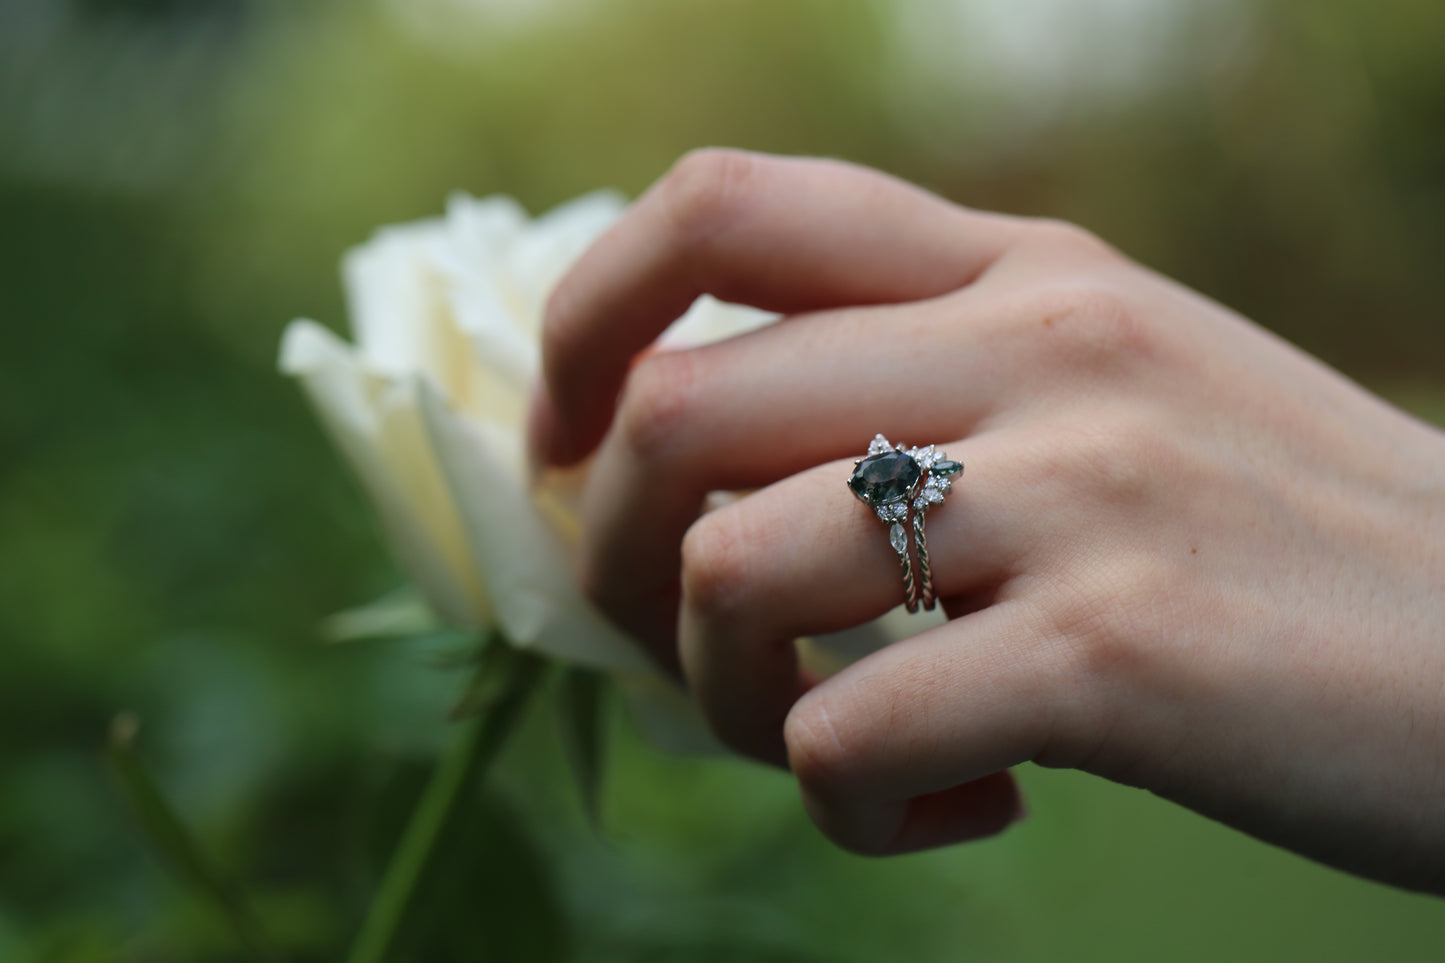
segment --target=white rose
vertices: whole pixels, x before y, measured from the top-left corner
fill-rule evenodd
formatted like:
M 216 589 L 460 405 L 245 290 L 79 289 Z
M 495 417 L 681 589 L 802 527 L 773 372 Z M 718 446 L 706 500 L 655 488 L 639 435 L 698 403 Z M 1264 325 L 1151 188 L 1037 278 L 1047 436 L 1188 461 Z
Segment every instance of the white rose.
M 548 294 L 570 265 L 617 217 L 625 204 L 615 193 L 588 194 L 532 221 L 511 198 L 453 196 L 445 217 L 383 228 L 343 259 L 354 346 L 312 320 L 296 319 L 284 333 L 280 363 L 282 370 L 300 378 L 326 427 L 371 499 L 398 559 L 436 616 L 465 629 L 497 623 L 512 644 L 578 663 L 623 673 L 635 690 L 652 670 L 646 658 L 581 595 L 572 576 L 580 472 L 550 473 L 530 491 L 526 480 L 524 426 L 529 397 L 540 371 L 539 331 Z M 735 335 L 774 320 L 772 315 L 703 298 L 660 339 L 663 347 L 686 347 Z M 871 633 L 864 649 L 880 641 Z

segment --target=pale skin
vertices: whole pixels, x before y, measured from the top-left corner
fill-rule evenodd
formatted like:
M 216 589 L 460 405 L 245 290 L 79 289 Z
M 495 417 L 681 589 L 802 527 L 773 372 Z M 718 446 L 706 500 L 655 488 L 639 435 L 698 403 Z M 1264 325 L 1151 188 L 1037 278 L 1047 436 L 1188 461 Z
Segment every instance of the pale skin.
M 1227 309 L 1128 260 L 1087 232 L 1066 224 L 971 211 L 876 172 L 836 162 L 707 150 L 685 156 L 577 264 L 551 298 L 544 326 L 545 383 L 533 407 L 532 440 L 538 459 L 559 466 L 594 457 L 585 497 L 581 581 L 602 609 L 684 677 L 718 736 L 735 750 L 791 770 L 814 822 L 842 847 L 872 855 L 908 851 L 997 834 L 1023 812 L 1010 767 L 1026 761 L 1078 769 L 1149 790 L 1259 837 L 1341 869 L 1406 887 L 1445 894 L 1445 436 Z M 901 603 L 903 587 L 886 528 L 843 484 L 876 432 L 909 445 L 935 443 L 968 466 L 946 501 L 928 514 L 929 551 L 946 623 L 894 644 L 825 680 L 799 670 L 793 639 L 860 625 Z M 784 313 L 779 324 L 699 350 L 647 352 L 652 340 L 701 293 Z M 701 512 L 706 492 L 749 491 L 721 509 Z

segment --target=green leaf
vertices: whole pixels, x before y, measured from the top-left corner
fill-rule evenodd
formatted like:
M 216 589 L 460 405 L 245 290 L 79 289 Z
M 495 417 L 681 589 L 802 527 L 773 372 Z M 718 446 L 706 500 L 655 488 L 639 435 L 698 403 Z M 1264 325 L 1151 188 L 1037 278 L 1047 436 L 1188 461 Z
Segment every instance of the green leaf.
M 439 630 L 442 626 L 434 612 L 420 593 L 412 586 L 404 586 L 363 605 L 336 613 L 324 620 L 321 626 L 322 637 L 326 642 L 336 643 L 370 639 L 399 638 L 427 634 Z
M 413 895 L 412 905 L 392 951 L 393 959 L 434 963 L 473 963 L 484 960 L 548 963 L 570 959 L 568 919 L 546 853 L 540 848 L 523 814 L 511 806 L 503 793 L 489 792 L 486 780 L 478 780 L 458 798 L 459 817 Z M 378 790 L 367 834 L 380 859 L 392 851 L 423 791 L 431 768 L 417 760 L 401 760 Z
M 606 679 L 599 671 L 573 667 L 561 676 L 557 701 L 563 746 L 585 812 L 594 829 L 599 829 L 601 824 L 600 804 L 605 752 L 605 709 Z
M 452 845 L 460 822 L 458 813 L 473 784 L 500 752 L 549 664 L 541 658 L 519 651 L 498 636 L 489 642 L 471 683 L 453 715 L 468 718 L 437 764 L 401 836 L 348 958 L 353 963 L 380 963 L 392 959 L 417 901 L 417 896 L 437 862 L 439 852 Z
M 509 698 L 515 682 L 514 678 L 521 660 L 540 661 L 537 657 L 517 649 L 505 640 L 499 632 L 493 632 L 483 641 L 479 653 L 474 656 L 475 669 L 448 716 L 449 720 L 455 722 L 494 712 L 497 706 Z
M 745 938 L 723 938 L 694 943 L 684 939 L 669 942 L 664 938 L 649 942 L 624 943 L 609 947 L 611 952 L 599 958 L 604 963 L 703 963 L 823 963 L 824 957 L 803 949 L 749 941 Z
M 135 748 L 138 723 L 133 715 L 123 713 L 113 718 L 106 747 L 106 755 L 122 795 L 129 805 L 146 839 L 166 863 L 197 896 L 210 904 L 230 925 L 238 939 L 256 959 L 271 961 L 280 959 L 245 894 L 235 882 L 222 877 L 205 858 L 195 840 L 180 820 L 144 767 Z

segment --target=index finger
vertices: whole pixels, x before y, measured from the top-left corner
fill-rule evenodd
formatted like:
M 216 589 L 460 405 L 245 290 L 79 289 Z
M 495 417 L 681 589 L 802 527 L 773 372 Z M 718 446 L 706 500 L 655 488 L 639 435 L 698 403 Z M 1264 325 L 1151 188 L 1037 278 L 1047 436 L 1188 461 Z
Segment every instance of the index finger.
M 564 466 L 590 453 L 610 425 L 615 401 L 631 361 L 702 294 L 773 311 L 795 312 L 843 306 L 905 302 L 938 296 L 968 284 L 997 259 L 1019 229 L 1021 219 L 966 210 L 882 173 L 837 161 L 757 155 L 739 151 L 710 149 L 688 155 L 649 190 L 578 262 L 558 286 L 548 304 L 542 332 L 544 385 L 534 403 L 531 443 L 539 460 Z

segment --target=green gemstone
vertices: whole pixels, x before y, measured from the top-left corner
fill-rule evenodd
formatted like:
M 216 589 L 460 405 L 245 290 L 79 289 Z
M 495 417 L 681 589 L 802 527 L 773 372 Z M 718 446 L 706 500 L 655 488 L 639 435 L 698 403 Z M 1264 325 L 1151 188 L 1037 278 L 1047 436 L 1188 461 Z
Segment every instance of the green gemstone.
M 962 473 L 963 469 L 963 465 L 959 462 L 950 460 L 940 460 L 935 462 L 931 468 L 931 474 L 942 477 L 950 477 Z
M 902 452 L 892 451 L 862 459 L 847 483 L 858 497 L 875 507 L 906 499 L 916 486 L 923 472 L 915 460 Z

